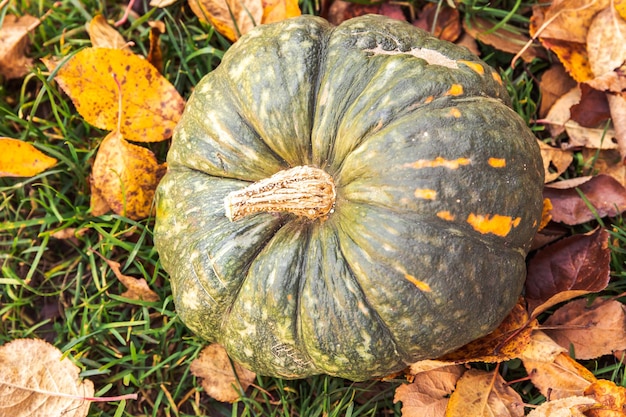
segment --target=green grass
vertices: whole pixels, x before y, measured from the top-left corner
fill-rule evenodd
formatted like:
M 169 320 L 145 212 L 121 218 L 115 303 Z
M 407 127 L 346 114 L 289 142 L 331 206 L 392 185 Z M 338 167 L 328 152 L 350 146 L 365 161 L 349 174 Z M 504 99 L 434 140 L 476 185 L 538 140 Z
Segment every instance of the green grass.
M 244 398 L 233 406 L 210 400 L 188 367 L 206 343 L 189 332 L 176 316 L 166 273 L 162 269 L 152 243 L 153 219 L 134 221 L 114 214 L 92 217 L 89 212 L 89 173 L 99 142 L 107 134 L 89 125 L 77 114 L 70 100 L 61 92 L 37 58 L 68 55 L 90 45 L 84 24 L 100 12 L 113 21 L 122 16 L 124 3 L 70 0 L 61 2 L 17 0 L 0 11 L 0 25 L 5 14 L 49 14 L 32 35 L 31 55 L 37 63 L 25 79 L 0 82 L 0 135 L 26 140 L 60 161 L 56 167 L 32 178 L 0 179 L 0 344 L 19 338 L 43 338 L 58 347 L 82 370 L 81 376 L 93 380 L 98 397 L 137 393 L 139 400 L 92 404 L 90 415 L 95 416 L 400 416 L 400 404 L 393 404 L 394 389 L 399 382 L 356 383 L 326 376 L 290 381 L 259 376 Z M 147 54 L 150 19 L 164 21 L 167 33 L 161 38 L 165 60 L 164 74 L 186 98 L 200 78 L 217 66 L 229 44 L 209 26 L 199 22 L 181 2 L 162 10 L 146 7 L 147 13 L 119 29 L 124 36 L 135 43 L 134 52 Z M 512 57 L 494 53 L 487 60 L 499 68 L 512 96 L 515 109 L 532 125 L 539 98 L 534 78 L 544 65 L 520 63 L 514 70 L 502 64 Z M 465 19 L 476 15 L 523 30 L 528 21 L 528 4 L 517 1 L 496 1 L 464 0 L 458 5 Z M 146 280 L 162 299 L 157 302 L 138 302 L 120 296 L 125 290 L 99 255 L 122 264 L 122 273 Z M 614 230 L 613 273 L 616 278 L 610 288 L 612 295 L 625 291 L 626 232 L 623 223 L 617 221 Z M 622 362 L 609 359 L 585 364 L 597 374 L 623 385 L 626 378 Z M 514 385 L 530 405 L 543 401 L 527 380 Z M 503 367 L 511 381 L 522 374 L 519 363 L 512 361 Z M 317 13 L 320 5 L 312 0 L 302 0 L 302 9 L 309 13 Z M 162 161 L 168 148 L 164 143 L 150 146 Z M 69 233 L 70 237 L 59 239 L 59 232 Z

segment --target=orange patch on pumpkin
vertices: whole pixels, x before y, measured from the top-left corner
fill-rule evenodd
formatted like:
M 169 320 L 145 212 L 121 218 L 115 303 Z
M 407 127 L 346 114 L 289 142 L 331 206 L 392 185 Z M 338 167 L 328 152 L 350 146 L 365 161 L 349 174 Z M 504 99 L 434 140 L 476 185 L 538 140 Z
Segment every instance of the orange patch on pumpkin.
M 496 71 L 492 72 L 492 77 L 498 84 L 503 85 L 503 82 L 501 77 Z
M 480 64 L 476 62 L 464 60 L 459 60 L 458 62 L 463 64 L 467 66 L 474 71 L 480 75 L 484 75 L 484 67 Z
M 502 158 L 489 158 L 488 163 L 491 166 L 495 168 L 502 168 L 506 166 L 506 159 Z
M 451 108 L 449 114 L 454 117 L 456 118 L 460 118 L 462 115 L 461 111 L 457 108 Z
M 414 162 L 404 165 L 416 169 L 429 168 L 444 167 L 450 169 L 458 169 L 460 166 L 469 165 L 471 162 L 469 158 L 458 158 L 454 160 L 448 160 L 441 157 L 437 157 L 432 160 L 418 160 Z
M 429 200 L 435 200 L 437 196 L 437 191 L 432 189 L 416 189 L 414 193 L 415 197 L 418 198 Z
M 417 278 L 409 274 L 405 274 L 405 278 L 410 282 L 415 285 L 418 289 L 424 292 L 432 292 L 432 290 L 430 286 L 426 283 L 417 279 Z
M 460 84 L 453 84 L 450 88 L 445 94 L 445 95 L 450 96 L 457 96 L 462 95 L 464 90 L 462 85 Z
M 440 211 L 436 213 L 437 217 L 447 221 L 454 221 L 455 219 L 455 217 L 451 212 L 447 211 Z
M 505 237 L 510 233 L 511 229 L 518 226 L 521 221 L 520 216 L 514 219 L 509 216 L 505 216 L 497 214 L 491 215 L 477 215 L 471 212 L 468 216 L 467 221 L 475 230 L 482 234 L 486 234 L 490 233 L 498 236 Z
M 434 100 L 434 96 L 430 95 L 432 96 L 428 96 L 424 101 L 425 104 L 429 104 L 430 103 Z

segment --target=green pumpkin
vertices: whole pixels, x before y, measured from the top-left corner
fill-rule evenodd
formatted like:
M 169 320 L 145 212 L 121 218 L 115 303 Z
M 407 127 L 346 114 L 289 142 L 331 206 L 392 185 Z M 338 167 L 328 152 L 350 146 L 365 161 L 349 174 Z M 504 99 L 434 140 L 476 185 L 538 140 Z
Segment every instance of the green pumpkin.
M 177 127 L 168 157 L 169 169 L 158 188 L 155 242 L 164 268 L 170 275 L 175 304 L 180 318 L 194 333 L 224 346 L 233 359 L 260 374 L 294 379 L 322 373 L 358 380 L 386 375 L 418 360 L 438 357 L 492 331 L 515 305 L 525 280 L 525 258 L 541 217 L 543 168 L 535 137 L 514 111 L 498 73 L 465 49 L 440 40 L 406 23 L 374 15 L 352 19 L 335 28 L 321 18 L 306 16 L 256 28 L 230 48 L 219 67 L 198 84 Z

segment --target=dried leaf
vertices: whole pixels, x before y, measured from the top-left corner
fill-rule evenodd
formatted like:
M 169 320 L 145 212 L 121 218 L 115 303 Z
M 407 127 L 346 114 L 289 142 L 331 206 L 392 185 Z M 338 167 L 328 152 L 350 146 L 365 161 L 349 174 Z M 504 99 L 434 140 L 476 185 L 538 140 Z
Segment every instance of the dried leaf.
M 150 27 L 150 37 L 149 35 L 150 43 L 149 52 L 147 58 L 150 63 L 160 72 L 164 71 L 163 70 L 163 59 L 162 52 L 160 46 L 160 36 L 165 33 L 166 28 L 163 21 L 149 21 L 148 23 Z
M 615 131 L 615 138 L 617 142 L 617 146 L 623 161 L 626 161 L 626 99 L 623 95 L 609 94 L 607 96 L 611 117 Z
M 557 62 L 552 64 L 541 76 L 539 85 L 539 89 L 541 93 L 541 103 L 539 113 L 540 117 L 546 117 L 548 110 L 552 107 L 556 100 L 564 95 L 569 91 L 576 87 L 576 82 L 567 73 L 563 65 Z
M 38 174 L 48 169 L 56 164 L 57 160 L 44 154 L 31 144 L 20 140 L 8 138 L 0 137 L 0 148 L 3 150 L 0 153 L 0 177 L 30 177 Z
M 626 349 L 626 318 L 625 305 L 615 300 L 606 300 L 598 298 L 589 306 L 587 299 L 574 300 L 557 309 L 544 323 L 545 331 L 549 336 L 563 347 L 569 349 L 572 345 L 576 359 L 591 359 L 610 354 L 618 350 Z
M 470 369 L 464 373 L 457 383 L 456 388 L 450 397 L 445 415 L 447 417 L 484 417 L 503 416 L 519 417 L 524 416 L 524 403 L 518 393 L 514 391 L 496 371 L 488 372 L 475 369 Z
M 202 21 L 209 22 L 219 32 L 233 43 L 257 25 L 261 24 L 263 16 L 263 5 L 262 0 L 188 0 L 189 5 L 194 14 Z
M 626 186 L 626 165 L 622 163 L 622 158 L 617 150 L 603 150 L 599 151 L 594 149 L 583 149 L 581 153 L 583 157 L 584 164 L 587 168 L 587 172 L 594 175 L 603 174 L 611 176 L 624 186 Z
M 139 279 L 122 274 L 120 263 L 108 259 L 97 252 L 95 252 L 105 261 L 119 280 L 128 290 L 121 294 L 123 297 L 135 300 L 140 300 L 152 302 L 159 301 L 159 295 L 152 291 L 149 287 L 145 279 L 141 278 Z
M 263 12 L 261 23 L 266 24 L 277 22 L 290 18 L 300 16 L 301 12 L 297 0 L 262 0 Z
M 522 358 L 523 363 L 532 383 L 544 396 L 550 400 L 565 398 L 573 396 L 581 396 L 590 385 L 597 380 L 591 372 L 570 357 L 565 353 L 560 353 L 553 361 L 541 360 L 535 360 Z
M 552 216 L 553 221 L 571 225 L 581 224 L 598 218 L 618 216 L 626 209 L 626 188 L 613 178 L 607 175 L 599 175 L 588 178 L 584 183 L 574 184 L 567 188 L 554 188 L 564 181 L 547 185 L 544 189 L 544 198 L 549 198 L 553 205 Z M 593 210 L 589 208 L 590 204 Z
M 427 3 L 419 13 L 419 18 L 413 22 L 413 25 L 431 33 L 438 38 L 452 42 L 454 42 L 460 37 L 462 30 L 460 15 L 459 9 L 439 4 L 431 3 Z
M 32 66 L 32 59 L 26 57 L 25 53 L 29 43 L 28 34 L 40 24 L 40 20 L 30 15 L 26 15 L 19 17 L 12 15 L 6 15 L 0 28 L 0 76 L 9 79 L 21 78 L 27 74 Z
M 519 359 L 529 361 L 535 361 L 554 362 L 561 353 L 568 352 L 565 348 L 558 344 L 543 331 L 536 330 L 532 334 L 529 343 L 524 351 L 519 355 Z
M 463 20 L 463 27 L 465 31 L 477 40 L 507 53 L 516 54 L 526 46 L 531 39 L 522 34 L 509 31 L 504 28 L 500 28 L 494 31 L 495 23 L 483 18 L 473 16 L 470 20 Z M 526 62 L 530 62 L 536 58 L 545 58 L 545 52 L 537 45 L 532 45 L 522 53 L 521 58 Z
M 334 25 L 338 25 L 345 21 L 355 17 L 367 14 L 378 14 L 399 20 L 407 20 L 402 9 L 399 5 L 385 2 L 372 4 L 362 4 L 341 0 L 334 0 L 329 9 L 327 17 L 328 21 Z
M 440 417 L 444 415 L 449 399 L 450 395 L 454 389 L 457 382 L 463 373 L 465 368 L 461 365 L 448 365 L 444 367 L 421 373 L 417 376 L 411 384 L 406 384 L 399 386 L 396 390 L 394 398 L 394 402 L 402 401 L 402 417 Z
M 548 125 L 551 134 L 554 138 L 565 131 L 565 125 L 571 118 L 571 108 L 575 105 L 579 103 L 582 95 L 580 88 L 576 86 L 555 100 L 549 111 L 545 118 L 537 121 Z
M 191 363 L 190 368 L 193 375 L 202 379 L 202 385 L 208 395 L 217 400 L 223 402 L 233 402 L 239 399 L 241 395 L 254 380 L 256 375 L 235 362 L 231 363 L 231 361 L 223 347 L 217 344 L 211 344 L 203 349 L 200 353 L 198 358 Z
M 606 380 L 598 380 L 593 383 L 585 390 L 584 394 L 592 398 L 601 405 L 586 412 L 586 417 L 624 417 L 626 408 L 626 388 L 621 386 L 617 386 L 614 382 Z
M 173 129 L 180 118 L 185 102 L 174 87 L 150 64 L 144 59 L 127 51 L 102 48 L 85 48 L 72 57 L 57 73 L 55 79 L 72 100 L 81 116 L 88 122 L 101 129 L 114 130 L 118 128 L 118 118 L 121 134 L 129 140 L 141 142 L 153 142 L 168 139 L 173 134 Z M 121 116 L 119 110 L 120 88 L 121 86 Z M 50 69 L 51 65 L 50 61 L 43 61 Z
M 573 152 L 553 147 L 540 141 L 537 141 L 539 145 L 542 157 L 545 176 L 545 182 L 548 183 L 558 179 L 567 169 L 573 161 Z
M 83 417 L 88 414 L 90 403 L 86 398 L 94 396 L 94 387 L 92 381 L 79 379 L 80 369 L 67 358 L 55 347 L 42 340 L 34 339 L 17 339 L 0 347 L 0 414 L 4 416 L 19 417 L 46 417 L 50 416 Z
M 96 15 L 87 26 L 90 39 L 93 46 L 99 48 L 122 49 L 130 51 L 128 43 L 118 31 L 107 22 L 106 18 L 102 15 Z
M 594 399 L 582 396 L 574 396 L 545 402 L 530 412 L 527 417 L 587 417 L 583 412 L 590 410 L 597 403 Z
M 626 60 L 626 22 L 622 19 L 614 8 L 609 5 L 594 16 L 589 28 L 586 40 L 591 70 L 595 77 L 612 72 L 622 66 Z
M 524 305 L 518 303 L 507 317 L 503 321 L 495 331 L 439 358 L 440 361 L 456 363 L 479 362 L 501 362 L 518 357 L 520 353 L 524 351 L 530 340 L 532 329 L 536 326 L 535 322 L 530 320 Z
M 112 132 L 102 141 L 92 169 L 92 185 L 106 202 L 109 207 L 115 212 L 133 219 L 141 219 L 149 216 L 152 208 L 155 191 L 164 171 L 164 166 L 159 164 L 151 151 L 145 148 L 128 143 L 118 132 Z
M 160 8 L 164 8 L 176 3 L 177 0 L 151 0 L 149 4 L 152 7 Z
M 532 317 L 559 303 L 584 294 L 601 291 L 609 284 L 609 273 L 610 251 L 608 245 L 609 233 L 604 229 L 600 227 L 594 231 L 565 238 L 537 252 L 535 256 L 530 259 L 525 287 L 525 292 L 529 311 Z
M 579 102 L 571 107 L 571 118 L 581 126 L 591 128 L 601 127 L 605 126 L 607 121 L 611 117 L 609 105 L 607 98 L 606 93 L 593 89 L 587 84 L 580 84 L 581 96 Z

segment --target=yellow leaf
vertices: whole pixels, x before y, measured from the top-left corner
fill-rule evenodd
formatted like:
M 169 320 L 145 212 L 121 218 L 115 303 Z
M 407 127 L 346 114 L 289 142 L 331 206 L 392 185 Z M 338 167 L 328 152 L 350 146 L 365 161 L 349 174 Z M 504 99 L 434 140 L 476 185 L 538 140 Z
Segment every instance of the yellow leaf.
M 108 23 L 103 15 L 96 15 L 91 21 L 88 26 L 88 31 L 91 42 L 94 47 L 102 48 L 121 49 L 129 50 L 128 43 L 118 31 Z
M 184 108 L 184 101 L 174 87 L 150 64 L 144 59 L 128 51 L 103 48 L 85 48 L 75 55 L 58 71 L 55 79 L 72 100 L 78 111 L 86 121 L 99 128 L 109 130 L 117 130 L 119 117 L 120 133 L 129 140 L 141 142 L 152 142 L 165 140 L 171 136 Z M 121 88 L 121 115 L 118 106 Z M 43 61 L 50 70 L 51 61 Z
M 159 165 L 153 153 L 148 149 L 128 143 L 118 132 L 112 132 L 103 140 L 97 153 L 92 172 L 92 183 L 101 198 L 105 200 L 109 207 L 115 212 L 133 219 L 141 219 L 150 215 L 153 200 L 156 187 L 162 175 L 163 166 Z
M 206 392 L 212 397 L 219 401 L 226 402 L 233 402 L 240 398 L 240 394 L 255 380 L 256 374 L 246 369 L 237 363 L 232 363 L 223 347 L 218 344 L 211 344 L 203 349 L 200 353 L 198 358 L 191 363 L 190 368 L 193 375 L 202 379 L 201 383 Z
M 261 22 L 264 24 L 272 23 L 284 20 L 290 18 L 300 16 L 301 12 L 297 0 L 262 0 L 263 8 L 263 16 Z
M 0 177 L 28 177 L 36 175 L 42 172 L 56 164 L 57 160 L 46 155 L 27 142 L 15 139 L 0 137 Z
M 262 22 L 263 14 L 263 9 L 262 0 L 188 0 L 190 7 L 196 16 L 202 21 L 208 22 L 215 27 L 215 29 L 231 41 L 234 42 L 254 27 Z

